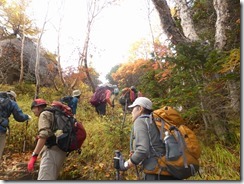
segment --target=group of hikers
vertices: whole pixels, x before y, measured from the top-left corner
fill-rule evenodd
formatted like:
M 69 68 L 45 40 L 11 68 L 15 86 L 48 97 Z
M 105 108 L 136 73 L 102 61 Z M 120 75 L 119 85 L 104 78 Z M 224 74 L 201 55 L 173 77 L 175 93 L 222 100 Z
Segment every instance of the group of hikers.
M 117 169 L 120 171 L 125 171 L 134 166 L 141 165 L 149 172 L 144 172 L 143 180 L 175 180 L 179 179 L 170 174 L 162 174 L 157 172 L 153 172 L 158 165 L 157 160 L 158 155 L 165 155 L 166 149 L 165 144 L 162 143 L 156 124 L 150 121 L 150 115 L 153 111 L 152 105 L 153 105 L 151 100 L 145 97 L 133 86 L 122 89 L 119 101 L 122 106 L 125 113 L 128 110 L 132 115 L 133 128 L 132 129 L 130 141 L 131 147 L 129 158 L 125 160 L 122 155 L 118 159 L 118 164 Z M 38 117 L 38 134 L 35 148 L 28 163 L 27 168 L 28 172 L 32 172 L 39 155 L 41 157 L 37 181 L 38 180 L 56 180 L 61 170 L 67 154 L 57 146 L 53 140 L 54 133 L 51 129 L 54 119 L 54 114 L 46 110 L 48 103 L 43 99 L 37 98 L 39 99 L 34 99 L 31 105 L 31 110 L 34 115 Z M 0 107 L 0 159 L 2 156 L 6 141 L 6 132 L 8 127 L 10 114 L 13 114 L 14 119 L 19 122 L 23 122 L 31 119 L 31 116 L 22 112 L 16 102 L 16 94 L 12 90 L 5 93 L 10 97 L 4 109 Z M 99 87 L 93 95 L 93 101 L 97 100 L 95 97 L 95 93 L 99 94 L 101 102 L 96 102 L 95 111 L 100 115 L 106 115 L 106 105 L 108 104 L 112 107 L 114 107 L 113 95 L 118 95 L 119 91 L 116 85 L 106 84 L 101 86 L 104 88 L 103 94 L 99 93 Z M 67 103 L 64 98 L 59 101 L 66 103 L 71 109 L 75 118 L 77 105 L 81 95 L 81 90 L 73 90 L 72 97 Z M 0 104 L 3 97 L 0 96 Z

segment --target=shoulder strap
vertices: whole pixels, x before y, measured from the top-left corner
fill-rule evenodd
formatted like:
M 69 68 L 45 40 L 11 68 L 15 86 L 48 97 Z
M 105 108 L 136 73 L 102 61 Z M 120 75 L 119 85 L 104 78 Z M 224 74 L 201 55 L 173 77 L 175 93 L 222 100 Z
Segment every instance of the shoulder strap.
M 147 127 L 148 134 L 149 138 L 149 141 L 150 145 L 157 157 L 161 157 L 161 154 L 157 152 L 153 145 L 151 139 L 152 141 L 150 133 L 150 127 L 148 123 L 148 121 L 145 120 L 144 122 L 146 123 Z M 149 118 L 149 122 L 151 123 L 154 123 L 157 129 L 157 126 L 153 118 L 152 112 L 150 115 L 143 115 L 138 117 L 143 118 Z M 160 139 L 161 141 L 161 138 Z M 149 156 L 150 158 L 150 155 Z

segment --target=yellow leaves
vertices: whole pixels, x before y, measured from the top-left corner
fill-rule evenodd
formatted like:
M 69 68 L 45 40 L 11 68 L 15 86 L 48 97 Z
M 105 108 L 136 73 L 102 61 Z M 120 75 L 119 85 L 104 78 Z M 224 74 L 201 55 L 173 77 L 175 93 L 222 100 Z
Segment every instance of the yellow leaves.
M 236 70 L 239 70 L 240 68 L 240 49 L 233 49 L 230 53 L 229 57 L 227 61 L 228 62 L 226 62 L 221 66 L 223 67 L 221 71 L 220 69 L 220 73 L 234 72 L 232 71 Z

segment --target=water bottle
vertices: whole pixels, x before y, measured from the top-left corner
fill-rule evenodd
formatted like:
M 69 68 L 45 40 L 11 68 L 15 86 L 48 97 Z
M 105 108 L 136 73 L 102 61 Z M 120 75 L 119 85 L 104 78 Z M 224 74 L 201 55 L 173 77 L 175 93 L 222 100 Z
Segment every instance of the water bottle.
M 167 131 L 165 131 L 165 136 L 164 140 L 166 149 L 166 160 L 168 160 L 172 161 L 176 160 L 180 157 L 182 153 L 180 151 L 180 146 L 178 142 L 177 141 L 174 136 Z

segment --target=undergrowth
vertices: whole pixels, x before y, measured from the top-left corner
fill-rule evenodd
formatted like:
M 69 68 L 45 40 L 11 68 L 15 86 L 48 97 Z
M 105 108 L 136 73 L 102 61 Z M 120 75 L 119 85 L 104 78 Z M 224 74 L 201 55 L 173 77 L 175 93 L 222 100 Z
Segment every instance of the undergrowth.
M 83 124 L 87 132 L 87 138 L 83 145 L 81 154 L 74 152 L 67 157 L 64 167 L 59 178 L 61 180 L 116 180 L 116 171 L 113 166 L 114 150 L 120 150 L 126 160 L 129 158 L 129 142 L 132 123 L 130 114 L 126 114 L 125 122 L 123 119 L 123 113 L 117 100 L 114 109 L 107 107 L 107 115 L 103 117 L 97 115 L 94 108 L 88 102 L 89 98 L 82 98 L 77 110 L 77 117 Z M 196 134 L 200 136 L 199 138 L 202 148 L 202 154 L 200 160 L 200 174 L 188 179 L 191 180 L 240 180 L 240 136 L 239 139 L 239 143 L 230 147 L 217 142 L 206 141 L 207 136 L 202 137 L 202 133 L 196 131 Z M 17 100 L 19 105 L 25 113 L 32 115 L 32 120 L 28 122 L 28 126 L 24 123 L 16 122 L 11 116 L 10 121 L 11 133 L 7 142 L 6 147 L 7 151 L 16 152 L 23 152 L 24 141 L 26 144 L 25 150 L 31 152 L 35 146 L 35 138 L 37 134 L 37 119 L 30 110 L 31 98 L 28 94 L 19 95 Z M 135 167 L 125 172 L 121 172 L 121 177 L 125 180 L 137 180 Z

